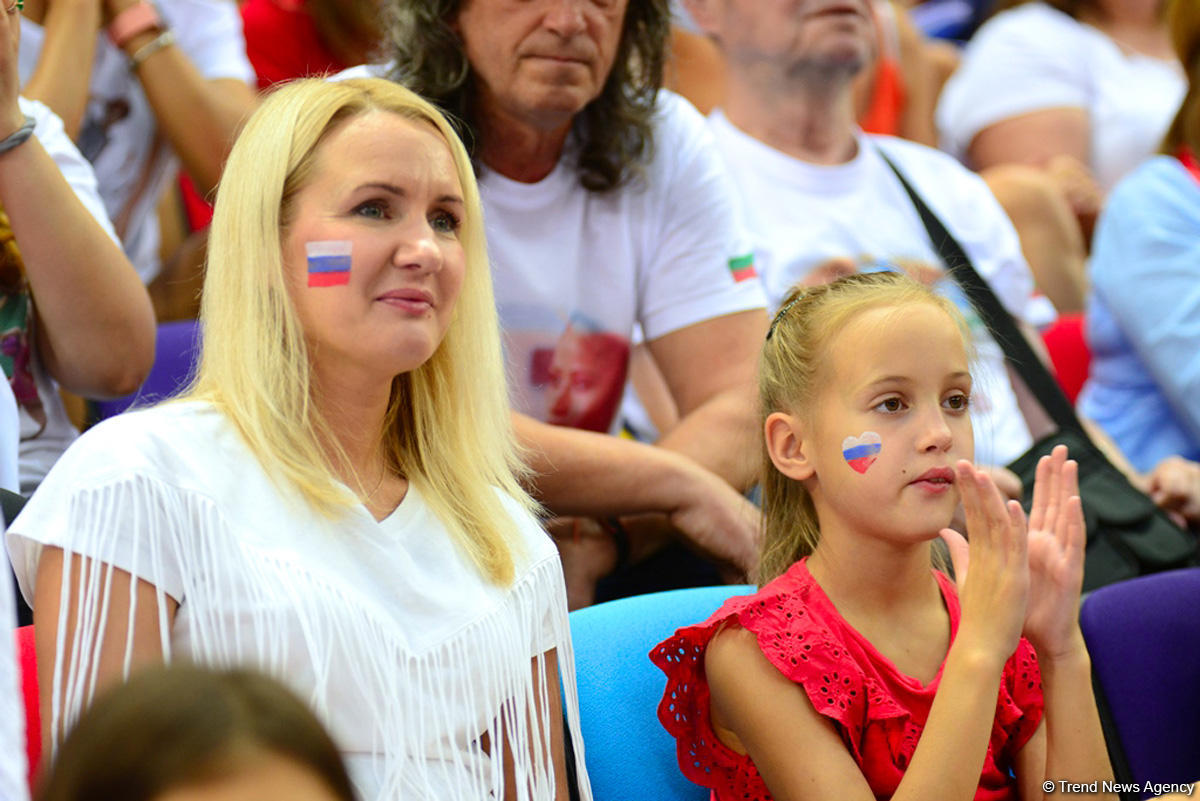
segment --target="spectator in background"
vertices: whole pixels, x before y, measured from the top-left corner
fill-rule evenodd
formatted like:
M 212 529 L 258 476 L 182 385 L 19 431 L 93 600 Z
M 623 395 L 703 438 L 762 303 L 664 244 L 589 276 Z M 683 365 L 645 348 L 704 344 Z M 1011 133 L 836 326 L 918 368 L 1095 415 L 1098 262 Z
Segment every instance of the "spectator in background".
M 230 0 L 159 0 L 156 6 L 145 0 L 90 0 L 81 3 L 64 0 L 28 0 L 23 9 L 20 73 L 26 96 L 42 101 L 62 118 L 66 131 L 95 169 L 105 207 L 142 281 L 149 284 L 160 272 L 158 202 L 166 181 L 173 175 L 176 155 L 203 195 L 214 187 L 239 125 L 254 107 L 253 73 L 246 58 L 237 6 Z
M 1093 353 L 1090 378 L 1080 398 L 1081 411 L 1105 429 L 1139 471 L 1152 471 L 1150 492 L 1179 494 L 1169 487 L 1190 475 L 1197 482 L 1194 464 L 1190 469 L 1178 457 L 1200 461 L 1200 163 L 1200 5 L 1191 0 L 1170 3 L 1169 16 L 1174 47 L 1190 79 L 1188 90 L 1162 146 L 1162 152 L 1132 172 L 1115 188 L 1098 224 L 1090 270 L 1093 291 L 1088 310 L 1088 337 Z M 1186 516 L 1200 522 L 1200 509 L 1180 505 Z M 1171 480 L 1162 475 L 1173 466 L 1184 475 Z
M 257 76 L 259 89 L 265 89 L 281 81 L 336 73 L 350 67 L 368 62 L 380 45 L 381 31 L 379 0 L 245 0 L 240 7 L 248 57 Z
M 983 25 L 967 45 L 962 65 L 943 90 L 937 114 L 942 146 L 984 176 L 1016 226 L 1038 285 L 1063 313 L 1081 311 L 1086 292 L 1084 263 L 1094 224 L 1106 194 L 1122 176 L 1154 151 L 1183 95 L 1184 79 L 1168 40 L 1159 0 L 1002 0 L 999 13 Z
M 117 396 L 131 392 L 142 382 L 153 361 L 154 319 L 148 296 L 116 239 L 97 190 L 94 173 L 64 132 L 61 120 L 43 104 L 18 96 L 18 46 L 21 27 L 15 14 L 0 15 L 0 134 L 4 134 L 0 165 L 0 362 L 20 408 L 20 491 L 28 496 L 78 433 L 68 418 L 58 388 L 93 397 Z
M 682 454 L 740 491 L 754 483 L 753 364 L 766 327 L 764 303 L 726 177 L 698 113 L 679 97 L 660 90 L 670 18 L 667 0 L 597 4 L 589 0 L 390 0 L 389 65 L 375 68 L 436 102 L 464 124 L 464 136 L 478 168 L 514 408 L 533 417 L 520 417 L 517 431 L 534 456 L 541 494 L 555 511 L 573 513 L 592 508 L 605 514 L 669 510 L 676 501 L 646 503 L 647 488 L 662 482 L 660 456 L 630 443 L 602 443 L 545 426 L 552 386 L 540 368 L 576 314 L 586 316 L 596 328 L 630 343 L 638 326 L 681 416 L 678 424 L 658 442 L 659 450 Z M 729 486 L 710 497 L 702 514 L 673 516 L 694 543 L 745 570 L 755 562 L 754 522 Z M 596 394 L 620 391 L 623 372 L 605 371 L 613 386 Z M 691 473 L 675 487 L 714 485 Z M 615 432 L 618 422 L 612 413 L 592 426 Z
M 506 775 L 528 783 L 530 801 L 565 801 L 567 778 L 562 720 L 571 721 L 583 801 L 587 801 L 561 566 L 513 472 L 520 467 L 510 423 L 480 205 L 470 159 L 444 118 L 428 103 L 390 81 L 325 82 L 296 81 L 268 96 L 232 149 L 216 203 L 201 320 L 206 335 L 196 381 L 184 399 L 108 419 L 84 433 L 57 465 L 8 532 L 8 547 L 39 631 L 44 740 L 57 743 L 100 687 L 123 680 L 134 667 L 180 658 L 207 665 L 252 667 L 284 680 L 320 714 L 339 744 L 363 801 L 504 798 Z
M 894 135 L 931 146 L 937 145 L 934 110 L 941 87 L 958 63 L 958 50 L 954 45 L 926 38 L 912 22 L 906 5 L 896 0 L 871 0 L 873 18 L 877 28 L 877 40 L 871 63 L 855 80 L 854 102 L 856 118 L 866 132 Z M 671 58 L 668 64 L 668 86 L 686 97 L 705 115 L 725 103 L 725 59 L 719 49 L 699 31 L 680 0 L 671 3 L 676 20 L 672 32 Z
M 939 105 L 937 122 L 946 148 L 977 171 L 1012 162 L 1057 171 L 1060 157 L 1068 157 L 1102 194 L 1155 150 L 1183 95 L 1185 81 L 1171 47 L 1162 13 L 1163 0 L 1000 0 L 999 13 L 983 25 L 967 45 L 961 67 L 946 86 Z
M 945 270 L 912 202 L 885 159 L 894 162 L 965 249 L 975 267 L 1018 321 L 1034 326 L 1053 318 L 1053 310 L 1032 296 L 1032 281 L 1011 225 L 981 179 L 937 150 L 896 138 L 861 134 L 855 123 L 852 100 L 854 79 L 870 64 L 875 43 L 869 0 L 776 7 L 730 0 L 688 0 L 694 18 L 725 52 L 730 86 L 726 107 L 709 116 L 709 124 L 755 228 L 756 258 L 772 306 L 778 305 L 796 283 L 823 283 L 856 271 L 902 268 L 926 283 L 938 283 L 958 304 L 970 322 L 978 354 L 972 400 L 976 460 L 982 465 L 1003 466 L 1024 452 L 1033 440 L 1008 376 L 1003 353 Z M 1016 478 L 1005 471 L 998 480 L 1011 496 L 1020 494 Z
M 239 670 L 218 673 L 198 666 L 179 665 L 145 670 L 97 700 L 64 743 L 38 797 L 40 801 L 183 801 L 254 798 L 260 801 L 357 801 L 336 745 L 310 710 L 284 685 L 261 674 Z

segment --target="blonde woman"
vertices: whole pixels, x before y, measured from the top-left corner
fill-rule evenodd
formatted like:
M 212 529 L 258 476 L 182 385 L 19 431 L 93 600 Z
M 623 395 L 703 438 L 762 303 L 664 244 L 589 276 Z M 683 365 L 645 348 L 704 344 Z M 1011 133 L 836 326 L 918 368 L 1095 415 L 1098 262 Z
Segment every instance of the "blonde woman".
M 331 728 L 362 799 L 564 799 L 568 795 L 561 709 L 577 718 L 561 570 L 555 549 L 541 531 L 518 483 L 478 194 L 468 156 L 440 114 L 415 95 L 385 80 L 299 81 L 275 93 L 250 120 L 230 156 L 216 203 L 202 316 L 206 341 L 195 385 L 182 400 L 114 419 L 90 431 L 68 452 L 8 535 L 24 594 L 34 600 L 48 744 L 59 740 L 97 689 L 143 664 L 181 658 L 215 666 L 251 666 L 286 680 Z M 590 798 L 577 741 L 581 795 Z

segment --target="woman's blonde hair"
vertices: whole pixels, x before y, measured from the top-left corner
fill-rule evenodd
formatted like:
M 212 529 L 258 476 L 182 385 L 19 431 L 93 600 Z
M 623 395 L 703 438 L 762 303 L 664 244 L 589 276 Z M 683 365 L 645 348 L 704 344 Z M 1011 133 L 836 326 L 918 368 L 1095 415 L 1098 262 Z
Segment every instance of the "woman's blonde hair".
M 322 143 L 344 122 L 375 111 L 389 112 L 431 127 L 445 142 L 453 158 L 466 209 L 459 235 L 466 259 L 464 282 L 445 337 L 431 358 L 415 370 L 395 377 L 381 439 L 385 452 L 422 493 L 483 575 L 497 584 L 510 584 L 514 573 L 515 525 L 499 494 L 504 492 L 530 511 L 535 505 L 517 482 L 523 468 L 512 432 L 479 194 L 469 156 L 443 116 L 429 102 L 383 78 L 340 81 L 304 80 L 285 85 L 267 97 L 246 124 L 230 154 L 216 198 L 201 311 L 204 341 L 197 377 L 187 397 L 210 401 L 229 417 L 270 474 L 296 487 L 318 512 L 332 517 L 356 502 L 336 477 L 350 467 L 313 400 L 310 362 L 303 331 L 288 292 L 281 245 L 297 194 L 310 182 Z
M 1200 4 L 1193 0 L 1169 0 L 1166 10 L 1166 16 L 1174 49 L 1188 78 L 1188 89 L 1179 109 L 1164 139 L 1162 152 L 1173 156 L 1183 144 L 1188 146 L 1200 156 Z
M 784 412 L 806 418 L 813 406 L 828 369 L 827 357 L 833 337 L 858 315 L 871 309 L 926 303 L 942 310 L 954 321 L 963 335 L 964 345 L 971 352 L 968 326 L 952 302 L 920 283 L 898 272 L 855 274 L 824 285 L 809 288 L 795 287 L 789 294 L 772 322 L 759 362 L 760 431 L 771 413 Z M 764 444 L 762 456 L 762 507 L 763 537 L 758 579 L 760 586 L 783 573 L 795 561 L 814 552 L 820 538 L 819 523 L 811 497 L 801 482 L 785 476 L 775 466 Z

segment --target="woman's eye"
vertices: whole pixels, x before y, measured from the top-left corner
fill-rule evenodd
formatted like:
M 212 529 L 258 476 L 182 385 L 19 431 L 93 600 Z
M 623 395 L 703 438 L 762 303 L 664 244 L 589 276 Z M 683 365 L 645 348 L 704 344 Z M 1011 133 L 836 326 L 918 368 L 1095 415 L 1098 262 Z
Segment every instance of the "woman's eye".
M 459 219 L 454 215 L 449 212 L 443 211 L 438 211 L 430 219 L 431 225 L 436 232 L 452 234 L 456 232 L 460 225 Z
M 944 403 L 947 408 L 953 411 L 964 411 L 969 408 L 970 400 L 968 394 L 957 393 L 946 398 Z
M 905 407 L 904 401 L 897 397 L 892 397 L 884 400 L 875 406 L 876 410 L 887 413 L 896 413 L 902 411 Z
M 371 200 L 358 205 L 353 210 L 354 214 L 372 219 L 382 219 L 386 217 L 386 202 L 378 200 Z

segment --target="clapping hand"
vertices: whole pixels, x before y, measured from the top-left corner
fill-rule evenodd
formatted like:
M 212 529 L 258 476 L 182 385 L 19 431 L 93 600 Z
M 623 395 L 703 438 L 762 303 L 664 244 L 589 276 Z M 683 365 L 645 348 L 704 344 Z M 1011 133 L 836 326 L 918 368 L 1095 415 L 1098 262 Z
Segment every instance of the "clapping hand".
M 965 516 L 969 542 L 957 531 L 947 528 L 939 532 L 950 551 L 962 609 L 962 620 L 958 637 L 970 639 L 973 645 L 1003 662 L 1016 648 L 1024 623 L 1030 590 L 1029 558 L 1024 514 L 1017 501 L 1005 501 L 989 473 L 964 460 L 955 466 L 955 481 Z
M 1067 459 L 1067 447 L 1060 445 L 1038 462 L 1029 521 L 1029 546 L 1030 593 L 1024 631 L 1041 658 L 1052 658 L 1076 645 L 1079 634 L 1078 617 L 1086 535 L 1078 484 L 1078 465 Z

